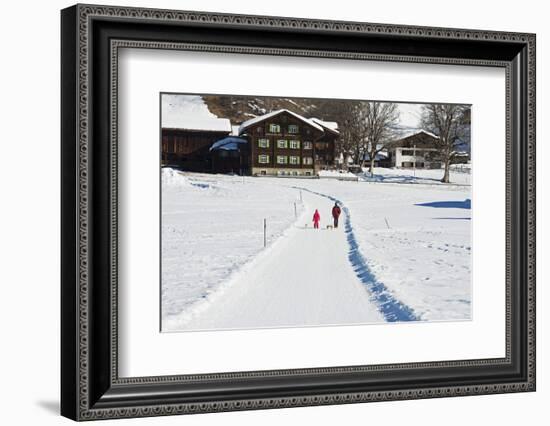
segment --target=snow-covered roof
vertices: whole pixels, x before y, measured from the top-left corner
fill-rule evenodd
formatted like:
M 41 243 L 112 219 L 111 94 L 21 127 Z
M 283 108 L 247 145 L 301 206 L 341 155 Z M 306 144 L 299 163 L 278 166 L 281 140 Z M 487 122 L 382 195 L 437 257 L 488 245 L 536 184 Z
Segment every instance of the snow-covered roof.
M 161 119 L 163 128 L 172 128 L 199 131 L 213 131 L 226 132 L 230 133 L 232 129 L 230 120 L 226 118 L 220 118 L 210 112 L 207 106 L 201 96 L 193 95 L 184 95 L 162 94 L 162 102 Z
M 379 151 L 375 156 L 375 160 L 379 161 L 387 159 L 389 155 L 388 152 L 384 151 Z M 370 155 L 367 153 L 365 153 L 364 158 L 366 160 L 370 160 Z
M 315 118 L 310 118 L 309 120 L 314 122 L 327 129 L 339 134 L 338 126 L 338 122 L 319 120 L 321 119 Z
M 431 137 L 438 139 L 440 138 L 436 135 L 430 132 L 423 129 L 414 128 L 410 128 L 408 129 L 404 129 L 400 132 L 399 133 L 399 139 L 403 139 L 419 134 L 424 134 Z
M 225 150 L 230 151 L 239 149 L 239 144 L 245 144 L 249 142 L 245 139 L 233 136 L 229 136 L 217 141 L 210 146 L 210 151 L 215 150 Z
M 267 114 L 255 117 L 244 122 L 240 125 L 239 130 L 239 134 L 240 134 L 249 127 L 257 123 L 270 118 L 278 115 L 285 112 L 313 127 L 323 132 L 323 128 L 318 124 L 298 114 L 286 109 L 278 109 L 280 110 L 273 111 Z

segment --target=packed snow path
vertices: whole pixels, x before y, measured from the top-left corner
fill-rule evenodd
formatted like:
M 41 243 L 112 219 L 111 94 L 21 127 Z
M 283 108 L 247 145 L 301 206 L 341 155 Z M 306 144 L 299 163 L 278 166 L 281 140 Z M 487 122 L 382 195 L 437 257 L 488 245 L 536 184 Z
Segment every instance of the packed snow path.
M 384 284 L 377 280 L 371 271 L 365 259 L 360 250 L 351 222 L 350 214 L 348 208 L 339 200 L 331 196 L 302 188 L 298 188 L 326 198 L 338 203 L 342 208 L 344 214 L 342 218 L 342 222 L 340 226 L 344 226 L 346 237 L 349 247 L 348 259 L 360 281 L 364 284 L 371 294 L 371 298 L 377 305 L 386 320 L 391 322 L 400 321 L 409 321 L 418 320 L 412 309 L 397 300 L 388 290 Z
M 303 190 L 302 194 L 305 210 L 293 228 L 244 268 L 243 273 L 239 274 L 220 291 L 212 295 L 189 316 L 170 319 L 170 329 L 196 330 L 351 324 L 415 319 L 398 310 L 395 318 L 388 315 L 387 309 L 395 309 L 395 300 L 388 298 L 384 288 L 368 288 L 364 281 L 364 272 L 354 256 L 354 242 L 350 238 L 350 234 L 347 208 L 342 211 L 339 229 L 327 229 L 327 225 L 332 224 L 331 211 L 334 201 L 329 197 Z M 311 220 L 316 207 L 321 215 L 321 229 L 314 229 Z M 381 298 L 371 292 L 378 290 Z M 407 308 L 397 303 L 398 307 Z

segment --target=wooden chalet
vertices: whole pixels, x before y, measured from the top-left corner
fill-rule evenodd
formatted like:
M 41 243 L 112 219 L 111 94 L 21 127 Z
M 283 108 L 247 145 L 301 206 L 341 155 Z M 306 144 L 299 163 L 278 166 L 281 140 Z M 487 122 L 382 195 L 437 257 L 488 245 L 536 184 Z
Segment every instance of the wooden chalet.
M 338 130 L 338 124 L 335 122 L 324 121 L 317 118 L 311 118 L 310 120 L 322 127 L 324 132 L 322 136 L 315 142 L 315 146 L 314 163 L 316 172 L 323 170 L 329 170 L 335 168 L 336 154 L 336 141 L 340 134 Z
M 325 127 L 312 120 L 285 109 L 281 109 L 252 119 L 242 123 L 239 129 L 239 136 L 246 138 L 249 142 L 250 162 L 250 171 L 251 175 L 300 176 L 314 176 L 319 169 L 321 162 L 329 161 L 330 158 L 334 159 L 334 143 L 330 137 L 324 139 L 326 134 Z M 317 163 L 316 152 L 322 153 Z
M 391 143 L 391 147 L 388 149 L 390 162 L 392 167 L 403 168 L 423 168 L 438 169 L 442 167 L 442 162 L 437 143 L 439 138 L 435 135 L 424 130 L 413 130 L 404 134 L 398 139 Z

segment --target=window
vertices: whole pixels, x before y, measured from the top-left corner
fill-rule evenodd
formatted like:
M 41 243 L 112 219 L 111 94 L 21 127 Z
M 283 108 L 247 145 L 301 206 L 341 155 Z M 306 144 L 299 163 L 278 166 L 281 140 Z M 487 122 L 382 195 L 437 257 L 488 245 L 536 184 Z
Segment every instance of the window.
M 269 123 L 269 132 L 272 133 L 280 133 L 280 126 L 279 124 L 275 124 L 271 123 L 270 125 Z
M 289 143 L 290 148 L 293 149 L 299 149 L 300 147 L 300 141 L 298 140 L 290 140 Z
M 312 142 L 310 142 L 304 141 L 303 144 L 303 149 L 308 149 L 308 150 L 312 149 Z
M 298 172 L 296 171 L 292 171 L 292 175 L 295 176 L 299 175 L 298 174 Z
M 258 162 L 261 164 L 265 164 L 269 163 L 269 155 L 259 155 L 258 158 Z
M 264 129 L 263 128 L 262 126 L 258 126 L 256 129 L 256 131 L 258 134 L 262 134 Z
M 277 163 L 280 164 L 287 164 L 288 162 L 288 157 L 286 156 L 277 156 Z
M 313 158 L 311 157 L 303 157 L 303 164 L 306 165 L 312 165 L 313 163 Z
M 261 138 L 262 139 L 258 139 L 258 147 L 261 148 L 269 148 L 269 139 Z
M 288 126 L 288 133 L 293 134 L 297 134 L 299 132 L 299 128 L 298 125 L 296 125 L 292 124 Z
M 296 156 L 290 156 L 290 164 L 297 165 L 301 164 L 300 163 L 300 157 Z
M 280 148 L 287 148 L 288 146 L 287 140 L 281 139 L 277 141 L 277 147 Z
M 415 155 L 413 150 L 405 150 L 405 149 L 401 151 L 402 155 L 407 156 L 411 156 Z

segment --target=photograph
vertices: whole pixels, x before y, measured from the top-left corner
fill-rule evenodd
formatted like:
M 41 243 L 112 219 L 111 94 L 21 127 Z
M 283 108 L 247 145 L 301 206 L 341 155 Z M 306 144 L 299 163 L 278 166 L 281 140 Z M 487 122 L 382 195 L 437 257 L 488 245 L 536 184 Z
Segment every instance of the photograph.
M 160 127 L 159 162 L 161 189 L 160 282 L 161 332 L 172 332 L 353 325 L 412 322 L 467 321 L 472 319 L 472 183 L 471 135 L 472 105 L 388 100 L 362 100 L 160 92 Z
M 14 272 L 39 271 L 37 304 L 24 309 L 50 321 L 60 335 L 36 334 L 36 315 L 27 328 L 11 327 L 18 336 L 36 335 L 57 346 L 39 367 L 52 377 L 37 384 L 52 383 L 62 416 L 77 421 L 156 417 L 213 413 L 206 420 L 232 416 L 237 424 L 276 424 L 295 407 L 326 407 L 292 410 L 313 417 L 292 423 L 330 424 L 359 415 L 373 420 L 433 424 L 452 411 L 455 424 L 470 424 L 480 411 L 494 413 L 501 424 L 522 423 L 547 394 L 540 395 L 536 337 L 548 321 L 537 321 L 537 246 L 537 189 L 536 156 L 537 77 L 546 73 L 536 48 L 548 40 L 547 22 L 528 5 L 501 14 L 478 3 L 449 10 L 418 5 L 374 3 L 364 10 L 355 2 L 333 6 L 250 2 L 247 6 L 200 0 L 179 10 L 172 4 L 123 6 L 88 4 L 64 5 L 53 26 L 42 10 L 37 28 L 54 41 L 51 54 L 41 43 L 35 57 L 61 55 L 49 76 L 54 84 L 26 77 L 29 95 L 22 94 L 23 82 L 14 79 L 11 126 L 18 133 L 29 124 L 28 103 L 44 88 L 42 99 L 58 100 L 61 106 L 33 116 L 33 123 L 48 134 L 60 133 L 60 151 L 37 139 L 37 166 L 24 173 L 16 153 L 4 156 L 16 167 L 11 177 L 25 176 L 32 188 L 25 190 L 18 178 L 13 186 L 15 213 L 36 211 L 24 204 L 53 206 L 55 226 L 39 226 L 44 232 L 58 231 L 59 251 L 42 249 L 33 257 L 18 228 L 7 221 L 24 256 Z M 49 254 L 62 291 L 43 286 L 45 265 L 29 268 L 29 259 L 46 260 Z M 52 204 L 42 180 L 51 170 L 60 203 Z M 10 317 L 21 318 L 21 297 L 13 297 Z M 53 407 L 54 397 L 43 398 L 37 407 Z M 14 416 L 29 411 L 15 404 Z M 397 404 L 407 412 L 395 419 Z M 433 419 L 426 418 L 428 403 Z

